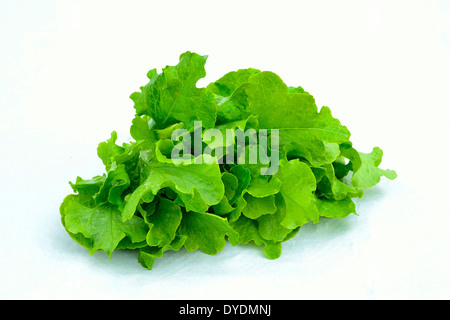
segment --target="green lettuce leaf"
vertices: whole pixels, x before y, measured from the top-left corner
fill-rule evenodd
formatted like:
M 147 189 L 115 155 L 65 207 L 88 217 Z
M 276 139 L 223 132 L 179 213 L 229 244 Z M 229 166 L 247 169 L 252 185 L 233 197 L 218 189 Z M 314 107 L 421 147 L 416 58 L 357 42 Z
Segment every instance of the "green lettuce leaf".
M 281 225 L 287 228 L 292 229 L 299 227 L 311 221 L 315 223 L 319 222 L 319 214 L 315 202 L 315 197 L 314 192 L 316 189 L 316 181 L 313 173 L 308 165 L 296 159 L 288 162 L 284 165 L 280 166 L 279 171 L 276 175 L 282 182 L 282 184 L 280 192 L 284 201 L 286 213 L 281 223 Z
M 126 204 L 122 214 L 123 220 L 125 221 L 131 218 L 135 212 L 138 205 L 145 196 L 150 196 L 150 201 L 162 188 L 169 188 L 179 195 L 187 210 L 206 211 L 209 206 L 218 204 L 222 200 L 225 190 L 221 177 L 219 165 L 215 163 L 210 164 L 206 163 L 198 164 L 193 160 L 190 164 L 176 164 L 159 153 L 158 156 L 149 156 L 148 158 L 143 155 L 141 157 L 141 179 L 142 183 L 130 196 Z M 158 146 L 156 151 L 158 153 Z
M 182 213 L 180 207 L 168 199 L 161 198 L 156 206 L 153 214 L 146 221 L 149 227 L 149 230 L 146 239 L 148 246 L 155 247 L 155 246 L 162 247 L 170 244 L 175 239 L 177 230 L 180 224 L 182 217 Z
M 183 247 L 186 237 L 175 236 L 177 237 L 170 243 L 162 247 L 154 247 L 146 246 L 140 249 L 138 255 L 138 262 L 144 267 L 150 270 L 152 269 L 154 263 L 157 258 L 161 258 L 166 251 L 179 251 Z
M 281 242 L 277 242 L 263 239 L 260 234 L 258 230 L 257 221 L 241 216 L 239 219 L 232 223 L 233 228 L 238 232 L 239 236 L 239 244 L 247 244 L 250 242 L 252 242 L 259 246 L 264 245 L 264 254 L 270 259 L 276 259 L 280 257 L 282 247 Z
M 184 244 L 185 248 L 189 251 L 194 251 L 199 249 L 204 253 L 211 255 L 213 255 L 222 250 L 226 243 L 225 237 L 227 237 L 228 241 L 234 246 L 238 244 L 239 235 L 229 224 L 227 220 L 216 215 L 207 213 L 187 212 L 183 217 L 180 230 L 179 231 L 181 236 L 186 236 L 186 240 Z
M 350 136 L 348 129 L 332 116 L 329 108 L 323 107 L 318 113 L 314 98 L 306 92 L 294 91 L 289 92 L 288 86 L 276 75 L 270 72 L 262 72 L 250 77 L 246 91 L 248 98 L 248 112 L 257 116 L 261 128 L 272 129 L 279 129 L 280 141 L 280 150 L 284 150 L 288 155 L 305 158 L 313 165 L 319 165 L 333 162 L 339 154 L 339 144 L 348 140 Z
M 202 56 L 190 52 L 186 52 L 180 56 L 180 62 L 175 66 L 166 66 L 159 75 L 154 68 L 148 73 L 149 83 L 145 86 L 141 88 L 141 93 L 137 92 L 133 93 L 131 97 L 135 104 L 136 113 L 139 115 L 149 115 L 155 122 L 155 128 L 165 128 L 178 122 L 183 122 L 187 128 L 192 128 L 195 120 L 202 121 L 205 128 L 210 128 L 215 126 L 217 108 L 214 96 L 211 91 L 204 88 L 197 88 L 196 83 L 206 75 L 205 66 L 207 56 Z
M 273 241 L 278 242 L 282 241 L 292 232 L 295 227 L 289 228 L 282 225 L 286 218 L 287 212 L 286 204 L 282 195 L 277 193 L 276 200 L 276 211 L 274 214 L 266 215 L 262 216 L 257 219 L 258 223 L 258 230 L 262 238 Z
M 317 199 L 317 206 L 320 216 L 328 218 L 334 218 L 341 219 L 346 217 L 352 213 L 356 214 L 356 210 L 355 205 L 351 198 L 348 197 L 343 199 L 339 200 Z
M 257 219 L 263 215 L 272 214 L 276 212 L 277 208 L 275 204 L 275 195 L 270 195 L 266 197 L 262 198 L 255 198 L 249 194 L 245 194 L 244 198 L 247 204 L 244 208 L 242 212 L 246 217 L 253 219 Z
M 392 170 L 384 170 L 379 168 L 383 155 L 383 151 L 379 148 L 375 147 L 371 153 L 359 153 L 361 160 L 361 167 L 353 174 L 352 179 L 352 183 L 356 186 L 362 188 L 370 188 L 377 184 L 383 176 L 391 180 L 395 179 L 397 176 L 396 172 Z
M 75 235 L 80 233 L 84 238 L 81 244 L 87 248 L 92 255 L 97 251 L 102 250 L 111 257 L 113 252 L 121 241 L 126 237 L 130 239 L 132 243 L 139 243 L 145 240 L 148 231 L 148 227 L 142 218 L 135 216 L 125 222 L 122 221 L 120 210 L 111 204 L 106 203 L 95 207 L 89 207 L 81 203 L 77 197 L 73 195 L 69 195 L 65 200 L 61 207 L 61 213 L 63 224 L 68 232 Z
M 117 165 L 114 161 L 111 165 L 107 174 L 107 176 L 103 184 L 98 192 L 94 197 L 95 202 L 99 205 L 108 201 L 112 204 L 117 206 L 122 211 L 124 207 L 124 203 L 122 198 L 122 194 L 131 184 L 129 176 L 124 165 L 123 164 Z
M 246 98 L 245 86 L 247 85 L 248 80 L 251 76 L 260 72 L 259 70 L 251 68 L 247 69 L 242 69 L 228 73 L 215 82 L 207 86 L 210 91 L 214 93 L 218 109 L 217 118 L 217 125 L 242 119 L 243 117 L 242 113 L 239 107 Z

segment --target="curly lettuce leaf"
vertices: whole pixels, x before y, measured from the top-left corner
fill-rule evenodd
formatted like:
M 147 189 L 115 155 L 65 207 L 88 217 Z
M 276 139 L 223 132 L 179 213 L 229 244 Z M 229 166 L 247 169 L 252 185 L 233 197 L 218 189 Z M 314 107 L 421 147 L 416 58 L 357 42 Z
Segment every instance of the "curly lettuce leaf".
M 174 240 L 169 244 L 162 247 L 156 247 L 146 246 L 140 249 L 138 255 L 138 262 L 144 267 L 150 270 L 152 269 L 154 263 L 157 258 L 161 258 L 166 251 L 179 251 L 183 247 L 186 237 L 176 236 Z
M 157 246 L 159 247 L 163 247 L 171 243 L 175 239 L 176 233 L 182 218 L 182 212 L 180 207 L 173 202 L 165 198 L 161 198 L 158 203 L 153 213 L 146 219 L 149 229 L 146 238 L 147 245 L 153 247 Z
M 129 176 L 124 165 L 123 164 L 117 165 L 114 161 L 111 165 L 108 171 L 107 176 L 103 184 L 96 195 L 95 194 L 94 199 L 97 205 L 104 203 L 108 201 L 112 204 L 117 206 L 122 211 L 124 207 L 124 203 L 122 198 L 122 194 L 131 184 Z
M 261 72 L 249 78 L 246 90 L 248 97 L 248 107 L 247 112 L 257 116 L 261 128 L 272 129 L 279 129 L 280 141 L 280 150 L 284 150 L 288 154 L 298 157 L 303 157 L 313 165 L 319 165 L 333 162 L 339 154 L 339 144 L 348 141 L 350 133 L 347 128 L 332 116 L 329 108 L 323 107 L 318 113 L 314 98 L 306 92 L 294 91 L 289 92 L 289 88 L 276 74 L 269 72 Z
M 239 120 L 243 118 L 239 105 L 242 104 L 242 101 L 246 101 L 246 94 L 244 89 L 247 84 L 248 80 L 251 76 L 260 72 L 259 70 L 251 68 L 246 69 L 242 69 L 228 73 L 218 80 L 210 84 L 207 88 L 214 93 L 218 109 L 217 118 L 217 125 L 233 121 Z
M 316 189 L 316 181 L 313 173 L 308 165 L 296 159 L 288 162 L 284 165 L 280 166 L 279 171 L 276 175 L 282 182 L 281 188 L 280 192 L 284 201 L 286 213 L 283 219 L 280 223 L 284 228 L 292 229 L 299 227 L 311 221 L 315 223 L 319 222 L 319 214 L 315 202 L 314 192 Z
M 276 211 L 274 214 L 266 215 L 262 216 L 257 219 L 258 223 L 258 231 L 263 239 L 278 242 L 282 241 L 291 233 L 294 228 L 289 228 L 282 225 L 283 221 L 285 221 L 287 213 L 286 206 L 283 196 L 279 193 L 276 197 Z
M 352 177 L 352 181 L 353 185 L 362 188 L 370 188 L 379 183 L 382 175 L 391 180 L 395 179 L 397 176 L 396 172 L 392 170 L 384 170 L 379 168 L 383 155 L 383 151 L 379 147 L 374 147 L 371 153 L 359 153 L 361 160 L 361 167 L 354 173 Z
M 135 216 L 125 222 L 122 221 L 120 210 L 112 204 L 106 203 L 93 207 L 89 207 L 80 202 L 77 196 L 69 195 L 64 201 L 61 207 L 61 216 L 65 227 L 68 232 L 75 235 L 80 234 L 83 236 L 81 244 L 87 248 L 92 255 L 101 249 L 110 257 L 121 241 L 126 237 L 133 243 L 142 243 L 145 239 L 149 228 L 142 218 Z
M 277 242 L 269 240 L 264 239 L 260 234 L 258 230 L 258 226 L 256 221 L 245 217 L 246 216 L 242 216 L 234 222 L 232 224 L 233 229 L 236 230 L 239 235 L 239 244 L 247 244 L 252 242 L 259 246 L 265 245 L 263 251 L 267 258 L 272 259 L 276 259 L 280 257 L 282 247 L 281 242 Z
M 159 75 L 155 69 L 148 72 L 149 83 L 145 86 L 141 88 L 141 92 L 136 92 L 131 95 L 131 98 L 134 102 L 137 115 L 149 115 L 155 122 L 155 128 L 165 128 L 178 122 L 183 122 L 188 129 L 193 127 L 195 121 L 202 121 L 205 128 L 211 128 L 215 125 L 217 108 L 213 93 L 205 88 L 197 88 L 196 83 L 201 79 L 206 76 L 205 65 L 208 56 L 201 56 L 195 53 L 187 52 L 180 56 L 179 63 L 175 66 L 166 66 Z
M 266 197 L 260 198 L 256 198 L 247 193 L 244 198 L 247 204 L 244 208 L 242 212 L 246 217 L 253 219 L 257 219 L 264 215 L 268 215 L 272 214 L 276 212 L 277 208 L 275 204 L 275 195 L 270 195 Z
M 91 179 L 85 180 L 80 177 L 77 178 L 75 183 L 69 182 L 70 186 L 72 187 L 73 191 L 77 193 L 77 198 L 80 203 L 94 205 L 95 203 L 94 196 L 98 193 L 100 189 L 104 184 L 106 179 L 106 174 L 101 176 L 97 176 Z
M 238 244 L 239 234 L 231 227 L 226 219 L 213 214 L 193 212 L 184 213 L 179 232 L 181 236 L 186 236 L 186 240 L 184 244 L 186 250 L 190 252 L 198 249 L 207 254 L 213 255 L 222 250 L 226 243 L 226 236 L 230 243 L 234 246 Z
M 349 185 L 340 180 L 336 176 L 336 172 L 333 165 L 328 164 L 321 167 L 311 167 L 317 181 L 317 188 L 316 193 L 318 193 L 329 199 L 341 200 L 347 197 L 355 197 L 362 198 L 364 191 L 354 186 Z
M 131 194 L 126 204 L 122 214 L 123 220 L 125 221 L 131 218 L 135 212 L 138 205 L 145 196 L 150 197 L 150 201 L 162 188 L 169 188 L 179 195 L 181 200 L 185 206 L 187 211 L 206 211 L 208 207 L 220 203 L 225 193 L 225 189 L 221 179 L 222 175 L 218 163 L 213 163 L 209 164 L 204 161 L 200 164 L 195 163 L 194 158 L 190 164 L 176 163 L 162 155 L 157 146 L 157 150 L 158 156 L 150 156 L 150 159 L 141 158 L 142 172 L 142 182 L 138 188 Z
M 346 217 L 352 213 L 356 214 L 356 210 L 354 202 L 352 201 L 350 197 L 348 197 L 340 200 L 318 199 L 316 203 L 318 210 L 320 216 L 328 218 L 332 218 L 341 219 Z

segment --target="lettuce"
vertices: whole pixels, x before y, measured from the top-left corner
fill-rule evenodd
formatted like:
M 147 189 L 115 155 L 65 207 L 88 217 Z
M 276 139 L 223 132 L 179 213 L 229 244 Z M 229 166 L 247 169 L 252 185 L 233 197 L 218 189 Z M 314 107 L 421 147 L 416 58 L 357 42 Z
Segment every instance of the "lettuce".
M 305 223 L 319 223 L 321 219 L 343 218 L 356 213 L 353 198 L 362 198 L 365 189 L 373 187 L 383 176 L 391 180 L 396 178 L 396 172 L 379 168 L 383 153 L 377 146 L 369 153 L 358 152 L 351 143 L 349 130 L 334 117 L 328 107 L 317 108 L 314 98 L 301 87 L 289 87 L 274 73 L 250 68 L 230 72 L 204 88 L 199 88 L 196 83 L 206 75 L 205 66 L 207 57 L 186 51 L 175 66 L 167 66 L 159 74 L 155 69 L 148 72 L 149 82 L 131 95 L 136 114 L 130 129 L 132 141 L 117 146 L 117 133 L 113 132 L 108 140 L 99 144 L 97 153 L 106 168 L 104 174 L 87 180 L 78 177 L 75 183 L 70 183 L 74 193 L 66 197 L 60 207 L 61 221 L 68 234 L 91 253 L 103 251 L 110 257 L 116 249 L 139 250 L 137 261 L 146 268 L 151 269 L 156 259 L 162 257 L 167 250 L 177 251 L 183 248 L 189 252 L 197 250 L 213 255 L 222 250 L 227 241 L 234 246 L 251 242 L 264 247 L 263 252 L 270 260 L 281 256 L 282 243 L 294 237 Z

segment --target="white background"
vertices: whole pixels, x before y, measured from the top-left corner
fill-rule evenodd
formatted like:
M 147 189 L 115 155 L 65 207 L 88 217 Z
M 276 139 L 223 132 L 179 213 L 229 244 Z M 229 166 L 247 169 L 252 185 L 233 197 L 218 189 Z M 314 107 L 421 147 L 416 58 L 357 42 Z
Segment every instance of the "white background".
M 356 299 L 450 299 L 449 123 L 450 105 L 450 1 L 175 1 L 46 1 L 0 0 L 0 165 L 0 299 Z M 169 252 L 148 271 L 139 265 L 134 252 L 115 252 L 110 260 L 101 251 L 92 256 L 68 236 L 60 223 L 59 204 L 71 190 L 68 181 L 74 181 L 77 175 L 88 178 L 104 172 L 96 153 L 97 144 L 107 139 L 113 130 L 117 130 L 121 142 L 129 139 L 129 127 L 135 111 L 129 95 L 146 83 L 147 70 L 176 64 L 180 54 L 187 50 L 209 55 L 206 78 L 198 85 L 205 85 L 229 71 L 250 67 L 276 72 L 289 85 L 301 85 L 316 98 L 317 104 L 329 106 L 336 117 L 349 128 L 356 148 L 368 153 L 375 144 L 384 150 L 383 168 L 395 169 L 400 177 L 392 182 L 385 179 L 357 203 L 358 216 L 306 225 L 295 238 L 284 244 L 281 258 L 272 262 L 265 258 L 260 248 L 249 246 L 227 247 L 215 257 L 196 252 Z

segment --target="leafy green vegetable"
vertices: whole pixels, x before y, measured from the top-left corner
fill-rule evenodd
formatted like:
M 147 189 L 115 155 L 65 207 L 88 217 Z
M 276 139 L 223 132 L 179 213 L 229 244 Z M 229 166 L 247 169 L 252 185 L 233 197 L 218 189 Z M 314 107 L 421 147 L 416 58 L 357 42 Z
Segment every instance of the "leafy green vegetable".
M 206 75 L 204 67 L 207 57 L 188 52 L 180 56 L 180 63 L 176 66 L 169 66 L 163 69 L 161 75 L 154 69 L 148 73 L 149 83 L 145 86 L 141 88 L 141 93 L 134 93 L 131 97 L 135 103 L 135 107 L 137 115 L 148 115 L 154 120 L 157 128 L 165 128 L 178 122 L 182 122 L 188 127 L 193 127 L 194 120 L 202 120 L 206 128 L 213 127 L 215 123 L 217 110 L 214 97 L 211 91 L 204 88 L 197 88 L 196 83 Z
M 72 234 L 84 237 L 83 241 L 85 246 L 88 248 L 90 253 L 94 253 L 99 250 L 102 250 L 110 256 L 122 240 L 127 236 L 132 243 L 142 243 L 145 239 L 149 228 L 142 218 L 134 216 L 126 222 L 122 222 L 119 209 L 112 204 L 106 203 L 93 207 L 89 207 L 84 205 L 79 202 L 76 196 L 70 196 L 65 199 L 61 212 L 64 224 L 68 232 Z
M 105 167 L 105 173 L 88 180 L 79 177 L 71 185 L 74 193 L 65 198 L 60 208 L 61 222 L 70 236 L 92 254 L 100 250 L 111 256 L 115 250 L 125 249 L 138 250 L 138 262 L 146 268 L 151 269 L 156 259 L 161 258 L 166 250 L 178 251 L 183 248 L 189 252 L 197 250 L 213 255 L 222 250 L 227 241 L 232 245 L 253 243 L 264 247 L 263 252 L 270 260 L 281 256 L 282 243 L 294 237 L 305 223 L 318 223 L 322 219 L 341 219 L 356 213 L 353 198 L 362 198 L 364 190 L 378 184 L 383 176 L 391 180 L 396 178 L 396 172 L 379 168 L 383 154 L 381 149 L 375 146 L 370 154 L 357 151 L 350 140 L 350 131 L 334 117 L 328 107 L 317 108 L 314 98 L 301 87 L 288 86 L 274 73 L 250 68 L 230 72 L 204 88 L 197 87 L 198 81 L 205 77 L 206 56 L 185 52 L 176 66 L 166 66 L 160 74 L 154 69 L 148 72 L 149 83 L 131 95 L 136 113 L 130 127 L 131 141 L 117 146 L 117 133 L 113 132 L 108 140 L 99 144 L 97 153 Z

